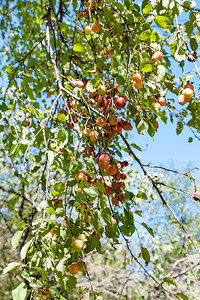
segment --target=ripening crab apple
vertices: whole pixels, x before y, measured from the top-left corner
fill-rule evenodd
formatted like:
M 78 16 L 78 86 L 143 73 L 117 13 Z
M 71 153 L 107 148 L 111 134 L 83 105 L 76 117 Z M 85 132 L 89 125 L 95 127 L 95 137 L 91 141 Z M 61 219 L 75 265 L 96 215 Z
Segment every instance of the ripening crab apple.
M 85 181 L 86 177 L 86 175 L 85 171 L 81 170 L 79 171 L 78 172 L 75 176 L 75 179 L 78 181 Z
M 121 96 L 119 97 L 114 99 L 114 102 L 117 110 L 121 109 L 121 108 L 125 107 L 126 103 L 126 97 L 125 96 Z
M 192 194 L 193 199 L 196 201 L 200 201 L 200 192 L 196 191 L 195 190 Z
M 99 95 L 104 96 L 106 95 L 107 91 L 107 89 L 105 85 L 99 85 L 97 90 Z
M 78 273 L 79 269 L 78 265 L 74 263 L 70 265 L 69 268 L 69 273 L 74 274 L 72 275 L 76 275 Z
M 91 27 L 92 26 L 87 26 L 84 28 L 84 32 L 86 35 L 90 35 L 92 30 Z
M 160 51 L 156 51 L 152 56 L 152 60 L 153 62 L 160 61 L 163 59 L 163 53 Z
M 139 82 L 141 82 L 143 79 L 142 75 L 140 73 L 136 73 L 136 75 L 135 73 L 133 77 L 134 81 Z
M 110 159 L 109 155 L 106 154 L 102 154 L 99 158 L 99 165 L 100 169 L 101 169 L 105 170 L 109 168 L 110 163 Z
M 185 88 L 182 93 L 182 95 L 187 99 L 185 100 L 190 101 L 194 93 L 192 89 L 190 88 Z
M 94 33 L 99 33 L 101 29 L 101 25 L 98 23 L 96 22 L 92 24 L 91 29 Z
M 72 247 L 73 247 L 74 250 L 78 252 L 82 251 L 83 247 L 83 245 L 84 245 L 82 240 L 78 239 L 76 239 L 73 243 Z

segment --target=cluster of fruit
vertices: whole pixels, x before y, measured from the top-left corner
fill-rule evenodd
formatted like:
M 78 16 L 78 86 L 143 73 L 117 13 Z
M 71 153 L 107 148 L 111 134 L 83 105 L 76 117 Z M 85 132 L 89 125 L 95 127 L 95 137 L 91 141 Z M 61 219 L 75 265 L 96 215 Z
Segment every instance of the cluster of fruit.
M 194 94 L 194 87 L 191 83 L 187 83 L 184 87 L 182 93 L 179 97 L 178 100 L 179 104 L 183 105 L 188 102 L 191 101 L 192 98 Z

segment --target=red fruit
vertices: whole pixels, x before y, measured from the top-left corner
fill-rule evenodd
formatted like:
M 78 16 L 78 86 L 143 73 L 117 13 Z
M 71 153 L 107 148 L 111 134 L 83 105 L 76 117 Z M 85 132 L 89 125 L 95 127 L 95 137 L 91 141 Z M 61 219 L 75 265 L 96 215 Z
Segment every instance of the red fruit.
M 71 103 L 67 103 L 65 107 L 66 110 L 71 109 L 72 106 Z
M 116 179 L 119 180 L 121 179 L 121 175 L 120 172 L 117 172 L 116 175 Z
M 194 91 L 194 87 L 191 83 L 187 83 L 184 87 L 184 89 L 189 88 Z
M 96 99 L 98 104 L 101 104 L 103 102 L 104 98 L 103 96 L 99 95 L 98 95 Z
M 114 84 L 114 89 L 117 90 L 118 93 L 118 87 L 121 85 L 117 84 Z
M 136 73 L 133 77 L 134 81 L 139 82 L 141 82 L 143 78 L 141 74 L 140 73 Z
M 57 231 L 54 227 L 51 231 L 52 236 L 54 236 L 57 232 Z
M 123 126 L 124 121 L 120 118 L 118 120 L 117 118 L 117 123 L 118 125 Z
M 119 199 L 117 197 L 113 197 L 112 200 L 111 200 L 113 205 L 118 205 L 119 203 Z
M 113 176 L 117 173 L 117 169 L 115 167 L 111 166 L 110 166 L 107 171 L 109 176 Z
M 114 49 L 110 49 L 109 53 L 111 57 L 113 54 L 114 56 Z
M 29 127 L 30 125 L 30 121 L 28 120 L 24 121 L 26 122 L 26 126 Z
M 130 122 L 126 121 L 124 121 L 122 127 L 124 130 L 128 131 L 132 130 L 132 126 Z
M 119 187 L 122 188 L 125 186 L 124 183 L 125 182 L 119 182 Z
M 98 127 L 102 127 L 104 122 L 104 119 L 102 117 L 98 117 L 96 121 L 96 123 Z
M 122 173 L 121 172 L 120 177 L 123 181 L 124 180 L 127 178 L 126 174 Z
M 92 24 L 91 29 L 93 32 L 98 33 L 99 33 L 101 29 L 101 25 L 98 23 L 96 22 Z
M 115 105 L 117 110 L 121 109 L 121 108 L 125 107 L 126 103 L 126 97 L 122 96 L 121 96 L 115 100 Z
M 118 195 L 120 201 L 123 202 L 125 201 L 125 198 L 123 194 L 119 194 L 121 195 Z
M 112 130 L 107 130 L 106 133 L 108 136 L 108 137 L 112 139 L 113 138 L 113 134 Z
M 105 185 L 104 184 L 105 191 L 106 189 L 106 193 L 108 196 L 111 192 L 111 190 L 109 186 Z
M 99 163 L 99 157 L 97 157 L 99 156 L 95 157 L 95 162 L 98 163 Z
M 122 132 L 122 126 L 121 126 L 117 124 L 117 126 L 116 124 L 113 130 L 115 134 L 121 134 Z
M 74 124 L 71 122 L 67 122 L 67 127 L 71 130 L 73 128 Z
M 117 123 L 117 118 L 115 116 L 111 116 L 110 118 L 109 116 L 109 123 L 112 125 L 116 125 Z
M 126 161 L 123 161 L 122 163 L 123 167 L 125 167 L 129 165 L 130 164 Z
M 79 121 L 79 119 L 78 118 L 74 118 L 73 121 L 74 123 L 78 123 Z
M 192 195 L 193 199 L 196 201 L 200 201 L 200 192 L 196 191 L 197 192 L 193 192 Z
M 99 165 L 100 169 L 106 170 L 106 168 L 107 170 L 110 164 L 110 157 L 106 154 L 102 154 L 99 158 Z
M 110 103 L 110 99 L 108 99 L 104 98 L 103 103 L 104 107 L 107 109 L 109 107 Z
M 104 185 L 105 184 L 105 180 L 102 178 L 98 179 L 97 181 Z
M 106 131 L 110 130 L 111 127 L 109 123 L 106 122 L 103 127 L 104 130 Z
M 93 236 L 94 234 L 94 236 L 98 235 L 98 233 L 95 229 L 92 233 Z

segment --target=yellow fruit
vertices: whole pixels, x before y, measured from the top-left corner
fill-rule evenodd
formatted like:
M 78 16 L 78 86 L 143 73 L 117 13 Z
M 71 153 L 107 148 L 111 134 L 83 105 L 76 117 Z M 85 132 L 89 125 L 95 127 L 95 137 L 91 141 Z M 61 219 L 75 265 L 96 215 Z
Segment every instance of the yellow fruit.
M 73 244 L 73 248 L 75 251 L 80 252 L 82 250 L 83 246 L 83 241 L 79 239 L 75 240 Z
M 141 74 L 140 73 L 136 73 L 133 77 L 134 81 L 139 82 L 141 82 L 143 78 Z
M 136 89 L 142 89 L 143 85 L 143 82 L 141 81 L 134 81 L 134 83 L 133 84 Z
M 152 57 L 152 61 L 154 62 L 162 60 L 163 56 L 163 53 L 160 51 L 158 51 L 154 53 Z
M 166 104 L 166 98 L 162 96 L 161 95 L 158 99 L 158 103 L 162 106 L 165 106 Z
M 183 93 L 183 96 L 187 99 L 185 100 L 190 101 L 194 93 L 192 89 L 188 88 L 186 88 L 185 90 L 184 88 L 182 95 Z
M 75 264 L 71 264 L 69 267 L 69 272 L 74 275 L 78 273 L 79 269 L 78 265 L 74 263 Z
M 178 98 L 178 101 L 180 105 L 184 105 L 187 101 L 186 97 L 184 95 L 180 95 Z

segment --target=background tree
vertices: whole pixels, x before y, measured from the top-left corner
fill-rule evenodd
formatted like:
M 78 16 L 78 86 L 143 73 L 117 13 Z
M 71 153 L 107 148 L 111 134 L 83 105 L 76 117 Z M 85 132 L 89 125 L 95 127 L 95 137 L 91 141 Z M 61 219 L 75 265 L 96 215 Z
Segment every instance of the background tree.
M 148 172 L 151 165 L 144 165 L 137 156 L 140 147 L 131 141 L 128 131 L 136 131 L 140 134 L 149 134 L 152 138 L 159 129 L 158 120 L 176 122 L 176 130 L 179 135 L 184 125 L 188 125 L 195 138 L 199 138 L 199 103 L 196 82 L 199 76 L 197 52 L 198 48 L 199 12 L 194 1 L 142 1 L 141 5 L 127 1 L 46 1 L 1 1 L 1 32 L 4 43 L 2 49 L 2 77 L 4 81 L 1 93 L 1 122 L 0 126 L 2 151 L 1 204 L 1 219 L 7 234 L 2 237 L 4 254 L 9 248 L 9 255 L 5 256 L 3 273 L 9 278 L 8 287 L 18 282 L 12 292 L 12 299 L 65 299 L 87 297 L 97 299 L 102 296 L 113 299 L 117 286 L 108 286 L 105 292 L 100 286 L 92 283 L 102 278 L 101 272 L 91 275 L 86 259 L 92 260 L 92 253 L 104 255 L 104 249 L 116 249 L 116 261 L 121 254 L 124 258 L 117 268 L 125 273 L 126 281 L 119 280 L 120 286 L 117 290 L 117 297 L 134 297 L 138 299 L 167 299 L 198 297 L 198 291 L 188 289 L 187 283 L 196 286 L 198 279 L 193 269 L 198 269 L 199 244 L 197 231 L 190 224 L 191 213 L 185 210 L 185 205 L 194 206 L 197 214 L 197 205 L 190 197 L 199 202 L 200 196 L 197 187 L 197 179 L 187 171 L 183 173 L 171 170 L 190 181 L 190 188 L 177 186 L 170 178 L 164 179 L 164 169 L 158 174 Z M 149 215 L 144 222 L 138 221 L 145 208 L 147 212 L 151 203 L 155 213 L 163 211 L 162 226 Z M 145 179 L 143 183 L 135 178 L 138 174 L 127 168 L 129 164 L 124 158 L 126 153 L 140 168 Z M 139 278 L 135 281 L 145 287 L 144 292 L 127 287 L 133 271 L 137 272 Z M 188 196 L 180 201 L 174 199 L 176 192 Z M 177 288 L 174 278 L 179 278 L 183 275 Z M 194 74 L 197 78 L 194 85 L 190 82 Z M 170 229 L 173 233 L 167 237 L 163 234 Z M 9 237 L 14 249 L 10 250 Z M 152 204 L 156 196 L 160 201 Z M 2 292 L 4 297 L 8 297 L 8 292 Z M 150 226 L 157 227 L 154 233 Z M 192 64 L 188 72 L 188 63 Z M 146 240 L 146 234 L 152 237 Z M 192 278 L 187 277 L 188 271 Z M 15 274 L 14 279 L 9 274 Z

